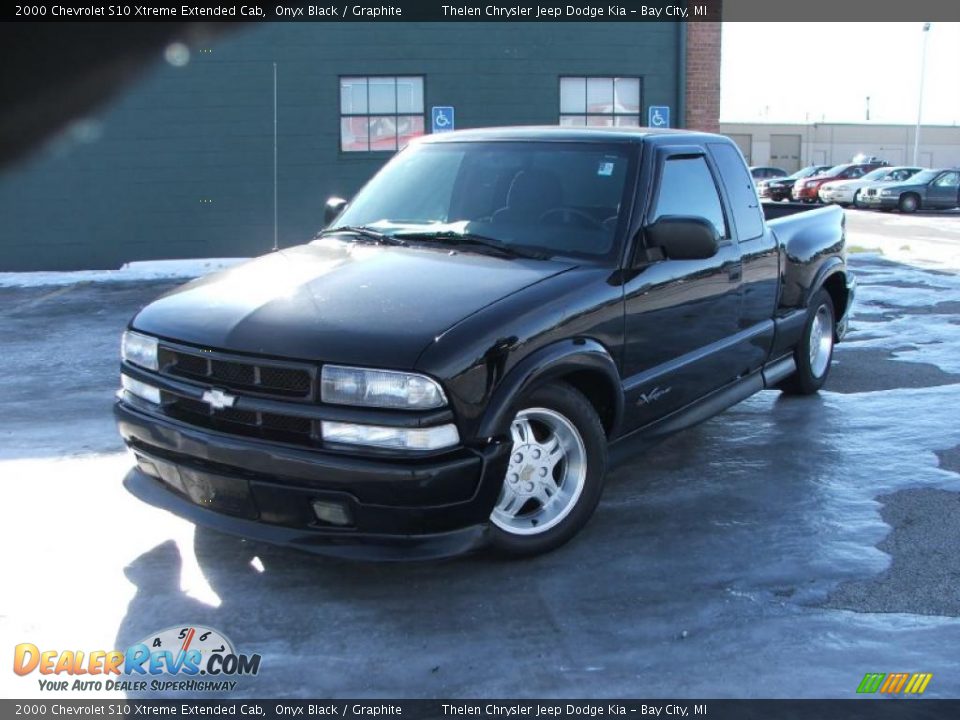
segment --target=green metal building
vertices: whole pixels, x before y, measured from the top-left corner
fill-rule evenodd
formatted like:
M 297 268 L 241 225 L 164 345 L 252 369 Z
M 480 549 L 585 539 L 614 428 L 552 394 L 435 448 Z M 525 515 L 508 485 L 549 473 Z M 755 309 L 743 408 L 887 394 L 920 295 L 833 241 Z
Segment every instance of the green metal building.
M 691 102 L 712 121 L 713 96 L 702 100 L 712 72 L 719 73 L 719 26 L 714 37 L 699 38 L 691 56 L 689 26 L 671 23 L 345 23 L 272 23 L 230 34 L 208 47 L 171 47 L 146 76 L 99 114 L 76 122 L 29 160 L 0 173 L 0 271 L 114 268 L 131 261 L 168 258 L 251 256 L 271 251 L 274 243 L 275 192 L 279 247 L 305 242 L 322 226 L 323 204 L 330 195 L 350 196 L 411 136 L 432 130 L 434 106 L 454 107 L 456 128 L 524 124 L 646 124 L 649 106 L 669 106 L 672 125 L 683 127 Z M 277 182 L 274 175 L 274 132 L 276 107 Z M 690 64 L 701 75 L 694 84 L 685 69 Z

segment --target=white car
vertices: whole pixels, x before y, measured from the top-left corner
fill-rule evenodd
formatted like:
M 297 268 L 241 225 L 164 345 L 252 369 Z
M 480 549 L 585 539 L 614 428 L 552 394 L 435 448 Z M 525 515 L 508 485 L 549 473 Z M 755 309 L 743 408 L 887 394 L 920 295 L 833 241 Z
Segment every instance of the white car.
M 899 167 L 880 167 L 856 179 L 832 181 L 822 185 L 819 190 L 819 197 L 823 203 L 836 203 L 845 207 L 850 205 L 857 206 L 858 197 L 861 191 L 867 187 L 892 182 L 902 182 L 921 170 L 923 168 L 903 166 Z

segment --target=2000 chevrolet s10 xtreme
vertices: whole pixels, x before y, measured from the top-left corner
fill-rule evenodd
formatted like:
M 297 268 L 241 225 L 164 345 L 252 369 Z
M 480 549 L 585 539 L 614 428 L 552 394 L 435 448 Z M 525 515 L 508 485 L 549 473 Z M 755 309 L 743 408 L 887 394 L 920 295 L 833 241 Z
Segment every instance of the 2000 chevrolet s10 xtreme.
M 765 387 L 801 394 L 817 392 L 828 375 L 834 343 L 843 336 L 855 286 L 846 266 L 843 210 L 780 205 L 761 208 L 744 160 L 731 140 L 712 134 L 636 129 L 519 128 L 465 131 L 427 137 L 398 153 L 349 203 L 333 199 L 327 205 L 327 228 L 311 242 L 268 255 L 175 289 L 135 315 L 122 341 L 122 388 L 115 408 L 121 434 L 138 461 L 125 483 L 136 496 L 196 522 L 261 540 L 355 557 L 422 558 L 455 554 L 488 542 L 507 554 L 533 554 L 556 548 L 582 529 L 598 504 L 613 449 L 635 449 L 721 411 Z

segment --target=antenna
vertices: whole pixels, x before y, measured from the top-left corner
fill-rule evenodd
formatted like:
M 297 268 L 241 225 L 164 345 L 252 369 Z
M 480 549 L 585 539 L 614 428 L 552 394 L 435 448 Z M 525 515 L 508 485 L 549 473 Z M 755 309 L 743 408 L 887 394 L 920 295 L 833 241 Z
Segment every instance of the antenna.
M 277 63 L 273 61 L 273 200 L 274 224 L 273 251 L 278 250 L 278 110 L 277 95 L 278 91 L 277 86 Z

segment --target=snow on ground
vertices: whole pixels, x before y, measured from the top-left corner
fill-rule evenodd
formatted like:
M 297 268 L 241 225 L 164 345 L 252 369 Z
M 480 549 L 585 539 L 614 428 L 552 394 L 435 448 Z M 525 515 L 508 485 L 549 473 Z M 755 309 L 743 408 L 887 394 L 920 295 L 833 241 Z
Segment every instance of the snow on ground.
M 848 246 L 855 249 L 881 252 L 887 259 L 919 267 L 955 271 L 960 269 L 960 242 L 957 238 L 957 232 L 960 225 L 960 213 L 950 212 L 927 215 L 907 215 L 854 210 L 847 212 Z
M 65 272 L 48 271 L 34 272 L 0 272 L 0 287 L 68 286 L 80 283 L 105 282 L 130 282 L 171 279 L 190 279 L 228 268 L 248 258 L 200 258 L 196 259 L 156 260 L 126 263 L 121 268 L 114 270 L 88 270 Z

